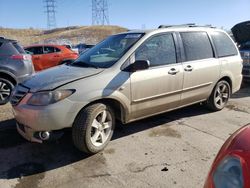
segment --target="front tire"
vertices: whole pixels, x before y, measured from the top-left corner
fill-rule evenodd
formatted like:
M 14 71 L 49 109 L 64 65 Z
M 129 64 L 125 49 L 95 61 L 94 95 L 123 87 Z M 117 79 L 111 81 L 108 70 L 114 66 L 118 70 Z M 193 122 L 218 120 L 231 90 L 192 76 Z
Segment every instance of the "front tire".
M 0 105 L 3 105 L 7 103 L 7 101 L 8 103 L 11 95 L 12 89 L 13 91 L 14 85 L 9 80 L 2 78 L 0 78 Z
M 115 116 L 113 110 L 107 105 L 101 103 L 97 103 L 89 106 L 80 111 L 74 122 L 72 129 L 72 137 L 74 145 L 81 151 L 86 153 L 93 154 L 97 153 L 103 150 L 111 139 L 114 130 L 115 124 Z
M 207 102 L 207 106 L 210 110 L 215 111 L 219 111 L 223 109 L 226 105 L 230 97 L 231 93 L 231 91 L 230 86 L 228 82 L 224 80 L 222 80 L 218 82 L 212 92 Z

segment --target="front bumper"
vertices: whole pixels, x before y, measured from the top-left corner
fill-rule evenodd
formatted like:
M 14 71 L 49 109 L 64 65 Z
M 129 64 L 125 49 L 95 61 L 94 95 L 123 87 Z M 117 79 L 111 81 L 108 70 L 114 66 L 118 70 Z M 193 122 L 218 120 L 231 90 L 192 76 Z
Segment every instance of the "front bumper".
M 17 121 L 16 125 L 18 133 L 24 138 L 29 141 L 33 142 L 42 143 L 42 140 L 37 138 L 36 139 L 34 135 L 37 132 L 28 127 L 18 123 Z
M 42 141 L 34 136 L 37 132 L 60 130 L 68 127 L 72 127 L 75 118 L 83 106 L 81 104 L 73 102 L 68 99 L 65 99 L 56 103 L 46 106 L 35 106 L 27 105 L 27 101 L 31 95 L 30 93 L 23 98 L 19 104 L 13 107 L 13 111 L 15 118 L 17 122 L 17 129 L 20 134 L 25 138 L 30 141 L 36 142 L 40 142 Z

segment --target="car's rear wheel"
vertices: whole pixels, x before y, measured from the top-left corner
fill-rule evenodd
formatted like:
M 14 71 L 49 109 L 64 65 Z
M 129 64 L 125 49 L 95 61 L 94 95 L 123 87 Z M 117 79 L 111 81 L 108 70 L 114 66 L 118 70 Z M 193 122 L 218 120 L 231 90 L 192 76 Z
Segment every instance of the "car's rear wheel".
M 75 120 L 75 121 L 72 128 L 72 137 L 74 145 L 81 151 L 91 154 L 94 154 L 99 152 L 104 149 L 112 137 L 115 125 L 115 118 L 113 110 L 107 105 L 100 103 L 96 104 L 94 104 L 87 107 L 80 112 Z
M 5 104 L 9 101 L 11 95 L 12 89 L 13 91 L 14 85 L 9 80 L 2 78 L 0 78 L 0 105 L 4 105 Z
M 230 86 L 228 82 L 224 80 L 222 80 L 218 82 L 212 92 L 207 102 L 207 106 L 210 110 L 217 111 L 222 110 L 226 105 L 230 97 L 231 91 Z

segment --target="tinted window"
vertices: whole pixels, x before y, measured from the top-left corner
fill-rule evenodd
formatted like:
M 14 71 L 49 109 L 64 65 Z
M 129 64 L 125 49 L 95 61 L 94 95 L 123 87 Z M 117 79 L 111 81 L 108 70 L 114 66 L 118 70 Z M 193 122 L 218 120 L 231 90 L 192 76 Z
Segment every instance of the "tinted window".
M 55 52 L 60 52 L 61 50 L 60 49 L 55 47 Z
M 221 32 L 213 32 L 211 35 L 213 41 L 215 45 L 216 50 L 218 54 L 218 57 L 222 57 L 236 55 L 238 54 L 237 50 L 235 46 L 231 40 L 225 33 Z
M 44 54 L 54 53 L 55 52 L 55 48 L 50 46 L 44 46 Z
M 18 52 L 23 54 L 26 53 L 22 47 L 16 42 L 14 42 L 12 43 L 14 47 L 15 47 Z
M 1 47 L 3 43 L 0 42 L 0 47 Z
M 184 32 L 186 33 L 181 33 L 181 35 L 183 43 L 186 59 L 188 61 L 198 60 L 202 59 L 213 58 L 214 56 L 214 55 L 210 41 L 206 32 Z
M 176 57 L 175 46 L 172 34 L 164 34 L 162 35 L 158 35 L 151 38 L 146 41 L 136 50 L 135 55 L 135 59 L 138 60 L 149 60 L 150 62 L 150 66 L 156 66 L 169 64 L 176 63 Z
M 43 54 L 43 48 L 41 47 L 29 47 L 31 48 L 27 48 L 25 49 L 35 55 L 39 54 Z

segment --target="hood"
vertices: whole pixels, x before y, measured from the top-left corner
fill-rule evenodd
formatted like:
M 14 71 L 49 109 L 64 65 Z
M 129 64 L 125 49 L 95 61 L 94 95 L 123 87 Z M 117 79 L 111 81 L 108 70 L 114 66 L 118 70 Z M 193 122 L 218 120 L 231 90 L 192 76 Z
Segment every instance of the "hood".
M 45 70 L 33 75 L 31 78 L 21 84 L 29 88 L 30 88 L 30 92 L 35 92 L 39 91 L 52 90 L 58 87 L 77 80 L 92 76 L 98 74 L 104 70 L 104 69 L 87 68 L 81 67 L 77 67 L 65 65 L 61 65 L 56 67 Z
M 238 44 L 242 44 L 248 41 L 250 41 L 250 21 L 244 21 L 246 22 L 242 22 L 235 25 L 231 30 L 235 39 Z

